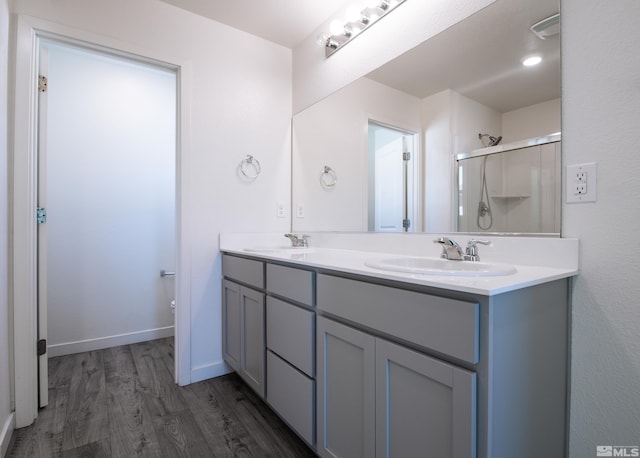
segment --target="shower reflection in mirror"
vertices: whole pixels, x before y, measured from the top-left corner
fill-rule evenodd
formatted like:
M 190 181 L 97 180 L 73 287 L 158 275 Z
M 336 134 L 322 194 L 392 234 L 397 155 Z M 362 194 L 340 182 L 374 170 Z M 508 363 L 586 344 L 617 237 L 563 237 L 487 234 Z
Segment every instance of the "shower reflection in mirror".
M 559 133 L 547 137 L 504 145 L 496 146 L 500 140 L 496 137 L 486 136 L 485 144 L 487 148 L 476 150 L 469 154 L 462 154 L 457 157 L 458 203 L 457 225 L 460 232 L 486 232 L 545 233 L 556 235 L 560 232 L 560 173 L 561 169 L 560 154 L 561 143 Z

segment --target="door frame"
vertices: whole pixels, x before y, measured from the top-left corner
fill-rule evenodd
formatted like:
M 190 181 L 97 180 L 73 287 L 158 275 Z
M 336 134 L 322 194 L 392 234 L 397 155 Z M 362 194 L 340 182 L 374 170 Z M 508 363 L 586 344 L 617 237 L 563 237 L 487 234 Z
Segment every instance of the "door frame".
M 182 386 L 191 382 L 190 339 L 190 266 L 189 262 L 190 242 L 187 232 L 191 215 L 188 203 L 187 177 L 189 173 L 190 89 L 191 71 L 189 62 L 166 55 L 162 51 L 144 49 L 116 40 L 25 15 L 18 15 L 17 22 L 13 110 L 14 120 L 11 157 L 12 175 L 10 190 L 12 224 L 9 232 L 12 264 L 11 295 L 13 306 L 14 397 L 17 428 L 29 425 L 38 417 L 38 388 L 36 344 L 37 334 L 37 229 L 35 217 L 37 202 L 37 139 L 38 131 L 37 80 L 39 39 L 45 38 L 123 56 L 174 70 L 177 78 L 176 149 L 176 267 L 176 274 L 175 355 L 175 382 Z

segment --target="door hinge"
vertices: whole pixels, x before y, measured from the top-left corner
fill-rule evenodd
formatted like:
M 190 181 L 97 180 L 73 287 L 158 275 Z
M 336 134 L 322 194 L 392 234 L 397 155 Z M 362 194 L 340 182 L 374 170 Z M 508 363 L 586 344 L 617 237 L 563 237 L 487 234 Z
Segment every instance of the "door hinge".
M 47 343 L 46 339 L 41 339 L 37 341 L 37 356 L 41 356 L 47 353 Z
M 47 77 L 43 75 L 39 75 L 38 82 L 38 88 L 39 92 L 47 92 L 48 86 L 48 81 Z
M 411 158 L 411 153 L 409 152 L 403 152 L 403 160 L 405 161 L 409 161 Z
M 407 229 L 411 227 L 411 223 L 410 219 L 403 219 L 402 223 L 403 227 L 403 228 L 407 228 Z
M 42 224 L 46 223 L 47 217 L 47 212 L 45 208 L 37 208 L 36 212 L 37 224 Z

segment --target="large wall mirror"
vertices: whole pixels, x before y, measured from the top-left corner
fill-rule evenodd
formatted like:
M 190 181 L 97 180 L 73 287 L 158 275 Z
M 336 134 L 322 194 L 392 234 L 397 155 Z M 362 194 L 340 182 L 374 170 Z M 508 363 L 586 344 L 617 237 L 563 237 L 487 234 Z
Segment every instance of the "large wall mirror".
M 496 233 L 559 234 L 561 197 L 560 170 L 560 53 L 559 18 L 548 20 L 539 38 L 529 27 L 559 13 L 559 0 L 499 0 L 293 117 L 292 231 L 471 232 Z M 536 55 L 543 59 L 537 66 L 525 67 L 522 60 Z

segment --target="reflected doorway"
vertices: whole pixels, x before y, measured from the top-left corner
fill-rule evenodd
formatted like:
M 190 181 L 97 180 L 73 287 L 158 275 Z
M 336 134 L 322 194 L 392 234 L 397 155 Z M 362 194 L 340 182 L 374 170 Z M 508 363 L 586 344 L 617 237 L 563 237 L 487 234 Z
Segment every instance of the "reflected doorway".
M 416 186 L 419 181 L 416 176 L 418 159 L 416 155 L 417 147 L 417 134 L 369 120 L 368 128 L 368 231 L 383 232 L 414 232 L 419 230 L 417 226 L 419 221 Z

